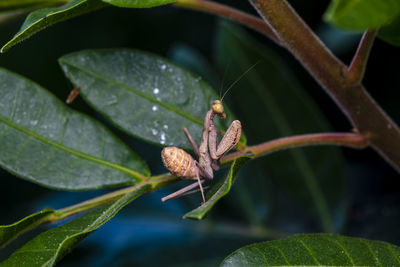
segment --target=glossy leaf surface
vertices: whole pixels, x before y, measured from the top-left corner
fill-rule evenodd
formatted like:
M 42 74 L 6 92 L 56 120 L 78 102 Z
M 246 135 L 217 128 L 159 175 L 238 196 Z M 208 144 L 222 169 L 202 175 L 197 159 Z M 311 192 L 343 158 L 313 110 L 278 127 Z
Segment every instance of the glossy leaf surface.
M 258 143 L 277 138 L 300 134 L 331 131 L 329 124 L 313 100 L 304 88 L 299 83 L 288 66 L 277 56 L 275 52 L 262 45 L 245 33 L 239 28 L 227 23 L 223 23 L 220 28 L 217 46 L 218 52 L 218 62 L 222 69 L 230 63 L 229 72 L 233 81 L 247 70 L 250 66 L 259 61 L 258 65 L 245 76 L 230 93 L 236 107 L 242 114 L 241 120 L 253 143 Z M 345 199 L 345 189 L 343 163 L 343 159 L 338 149 L 333 147 L 313 147 L 306 150 L 297 148 L 279 152 L 269 155 L 262 159 L 264 163 L 264 179 L 272 178 L 296 204 L 300 204 L 313 215 L 318 217 L 318 221 L 322 224 L 324 230 L 333 231 L 333 213 L 342 216 L 340 210 Z M 234 64 L 230 59 L 234 54 Z M 254 120 L 255 115 L 259 120 Z
M 356 30 L 361 30 L 377 28 L 390 23 L 396 16 L 400 14 L 400 1 L 396 0 L 386 0 L 382 1 L 370 0 L 333 0 L 324 16 L 327 21 L 332 23 L 341 28 Z
M 186 127 L 199 144 L 205 114 L 209 110 L 211 101 L 218 98 L 215 92 L 201 79 L 160 57 L 140 51 L 123 49 L 111 49 L 109 50 L 88 50 L 70 54 L 63 57 L 59 60 L 64 72 L 74 85 L 81 87 L 81 94 L 88 103 L 118 127 L 128 133 L 150 142 L 163 145 L 190 148 L 189 144 L 184 135 L 183 128 Z M 227 109 L 228 119 L 222 122 L 218 118 L 214 119 L 220 128 L 226 128 L 229 122 L 233 120 L 232 116 Z
M 77 112 L 71 110 L 55 97 L 35 83 L 3 69 L 0 74 L 0 166 L 22 178 L 48 187 L 69 190 L 77 190 L 90 189 L 129 184 L 133 184 L 149 174 L 147 167 L 131 150 L 99 123 Z
M 105 2 L 116 6 L 130 8 L 146 8 L 163 5 L 171 3 L 177 1 L 175 0 L 102 0 Z
M 135 190 L 125 195 L 113 203 L 100 207 L 62 226 L 46 231 L 30 241 L 11 255 L 8 259 L 0 264 L 0 266 L 52 266 L 67 253 L 85 238 L 113 217 L 122 208 L 138 197 L 145 193 L 150 189 L 150 185 L 145 185 L 139 187 Z
M 184 215 L 184 219 L 190 219 L 199 220 L 203 219 L 206 215 L 217 202 L 230 191 L 232 184 L 238 173 L 240 169 L 250 158 L 248 157 L 240 157 L 233 162 L 231 166 L 230 170 L 225 179 L 221 184 L 216 184 L 216 188 L 212 188 L 211 196 L 207 197 L 206 202 L 194 210 Z
M 355 238 L 338 235 L 324 234 L 301 234 L 285 239 L 253 244 L 239 249 L 231 254 L 220 265 L 225 267 L 232 266 L 400 266 L 400 248 L 385 242 L 379 241 L 373 241 L 359 238 Z
M 5 52 L 7 50 L 11 47 L 24 40 L 36 33 L 56 23 L 99 9 L 108 5 L 100 0 L 72 0 L 72 1 L 60 7 L 45 8 L 38 10 L 34 11 L 28 15 L 20 29 L 16 35 L 8 42 L 1 48 L 1 52 Z
M 4 246 L 9 242 L 16 238 L 17 236 L 30 229 L 41 223 L 42 221 L 55 212 L 54 210 L 50 209 L 46 209 L 39 212 L 30 215 L 25 218 L 21 219 L 21 220 L 10 225 L 1 225 L 0 228 L 0 248 Z

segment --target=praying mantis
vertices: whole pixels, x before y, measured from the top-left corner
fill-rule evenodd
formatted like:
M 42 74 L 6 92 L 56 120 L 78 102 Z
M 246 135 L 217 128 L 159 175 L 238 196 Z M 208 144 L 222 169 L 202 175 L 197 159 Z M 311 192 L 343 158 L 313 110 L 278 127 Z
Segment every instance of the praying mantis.
M 185 134 L 195 153 L 199 161 L 195 161 L 190 154 L 179 148 L 175 147 L 166 147 L 162 150 L 161 154 L 164 165 L 172 174 L 183 179 L 197 179 L 197 182 L 181 189 L 161 199 L 163 202 L 175 198 L 197 191 L 189 191 L 199 186 L 204 204 L 205 202 L 204 190 L 202 184 L 207 180 L 213 180 L 213 171 L 217 171 L 220 167 L 220 160 L 222 156 L 236 146 L 240 139 L 242 130 L 241 122 L 235 119 L 230 125 L 218 144 L 218 131 L 214 123 L 214 119 L 216 115 L 222 119 L 226 119 L 226 114 L 223 107 L 222 100 L 230 89 L 245 75 L 261 61 L 257 61 L 241 75 L 237 80 L 233 82 L 225 92 L 221 99 L 212 101 L 210 110 L 205 115 L 203 127 L 200 147 L 198 147 L 195 141 L 186 128 L 183 129 Z
M 206 114 L 204 120 L 201 143 L 199 148 L 193 138 L 185 127 L 184 130 L 186 136 L 199 160 L 195 161 L 190 154 L 179 148 L 175 147 L 167 147 L 163 149 L 161 154 L 164 165 L 172 174 L 183 179 L 197 179 L 197 183 L 190 185 L 167 196 L 161 199 L 163 202 L 186 194 L 191 190 L 199 186 L 202 195 L 203 203 L 205 203 L 204 191 L 202 185 L 204 181 L 213 179 L 213 171 L 217 171 L 220 166 L 220 158 L 234 147 L 239 142 L 241 135 L 241 123 L 238 119 L 232 122 L 219 143 L 218 142 L 217 129 L 214 123 L 214 118 L 217 114 L 221 119 L 226 119 L 226 114 L 221 100 L 214 100 L 211 104 L 210 110 Z

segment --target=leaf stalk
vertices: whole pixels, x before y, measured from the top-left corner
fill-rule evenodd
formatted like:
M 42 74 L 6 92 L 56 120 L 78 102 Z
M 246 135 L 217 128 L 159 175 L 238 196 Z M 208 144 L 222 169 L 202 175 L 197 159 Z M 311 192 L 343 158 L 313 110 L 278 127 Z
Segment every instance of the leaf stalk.
M 356 86 L 360 85 L 364 76 L 366 67 L 370 52 L 376 36 L 378 30 L 374 29 L 365 31 L 362 37 L 357 50 L 347 71 L 346 77 L 346 81 L 349 86 Z
M 244 155 L 251 155 L 255 158 L 261 157 L 278 151 L 291 148 L 318 145 L 328 145 L 345 146 L 353 148 L 357 148 L 361 149 L 369 145 L 369 137 L 356 133 L 317 133 L 315 134 L 309 134 L 293 136 L 276 139 L 253 146 L 246 147 L 245 149 L 229 154 L 222 158 L 221 163 L 224 164 L 228 164 L 238 157 Z

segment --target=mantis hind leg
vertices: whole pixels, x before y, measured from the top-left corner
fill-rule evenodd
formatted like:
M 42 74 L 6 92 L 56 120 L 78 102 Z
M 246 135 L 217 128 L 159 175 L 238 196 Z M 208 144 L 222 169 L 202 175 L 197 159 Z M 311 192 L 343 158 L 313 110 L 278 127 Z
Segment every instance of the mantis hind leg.
M 187 194 L 189 194 L 190 190 L 191 190 L 199 186 L 199 184 L 201 184 L 205 182 L 205 180 L 200 180 L 200 183 L 198 183 L 198 181 L 187 186 L 179 190 L 164 197 L 160 200 L 163 202 L 176 198 L 178 198 Z
M 199 170 L 197 168 L 196 173 L 196 175 L 198 182 L 202 197 L 203 201 L 202 204 L 204 204 L 206 202 L 204 194 L 204 192 L 200 178 L 199 174 Z

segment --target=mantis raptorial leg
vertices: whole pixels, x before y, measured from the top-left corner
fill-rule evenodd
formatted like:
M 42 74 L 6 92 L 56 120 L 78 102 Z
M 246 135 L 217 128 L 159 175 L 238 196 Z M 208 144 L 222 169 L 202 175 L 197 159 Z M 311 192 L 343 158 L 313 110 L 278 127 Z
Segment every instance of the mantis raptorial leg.
M 209 149 L 210 155 L 213 160 L 219 160 L 224 154 L 230 150 L 237 144 L 240 139 L 241 131 L 241 125 L 240 121 L 236 120 L 231 123 L 231 124 L 219 143 L 219 145 L 217 140 L 217 130 L 212 120 L 210 124 L 209 143 Z

